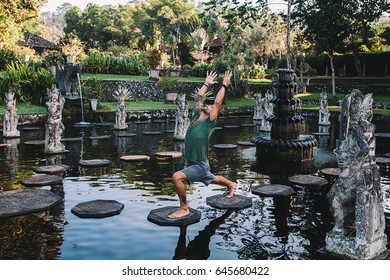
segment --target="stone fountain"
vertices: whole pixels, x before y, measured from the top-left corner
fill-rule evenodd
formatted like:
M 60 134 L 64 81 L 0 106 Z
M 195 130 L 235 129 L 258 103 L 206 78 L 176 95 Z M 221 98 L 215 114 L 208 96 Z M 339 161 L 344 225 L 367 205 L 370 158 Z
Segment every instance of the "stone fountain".
M 175 122 L 174 139 L 180 141 L 184 141 L 186 132 L 188 127 L 190 123 L 189 114 L 188 103 L 186 99 L 186 95 L 184 94 L 179 94 L 176 101 L 177 107 Z
M 269 101 L 274 104 L 272 115 L 265 118 L 271 123 L 271 132 L 269 136 L 261 136 L 252 138 L 251 142 L 256 143 L 256 155 L 257 165 L 261 165 L 273 162 L 277 163 L 300 162 L 310 161 L 313 157 L 313 149 L 317 146 L 317 142 L 315 138 L 309 135 L 301 135 L 304 127 L 304 118 L 300 115 L 296 115 L 296 107 L 299 101 L 294 96 L 294 89 L 297 85 L 292 82 L 293 75 L 293 71 L 289 69 L 278 69 L 277 74 L 278 80 L 272 83 L 276 91 L 276 97 Z
M 16 104 L 15 94 L 12 92 L 6 92 L 4 101 L 5 107 L 5 111 L 3 121 L 3 137 L 6 138 L 16 138 L 20 137 L 20 133 L 18 129 L 17 130 L 18 121 L 18 117 L 17 113 Z

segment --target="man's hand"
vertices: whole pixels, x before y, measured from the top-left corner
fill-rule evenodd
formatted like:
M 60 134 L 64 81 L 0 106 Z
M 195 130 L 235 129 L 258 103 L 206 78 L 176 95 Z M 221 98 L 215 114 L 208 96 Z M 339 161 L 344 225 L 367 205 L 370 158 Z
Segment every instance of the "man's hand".
M 232 72 L 230 71 L 226 71 L 224 75 L 223 83 L 225 86 L 229 86 L 231 77 L 232 76 Z
M 215 71 L 211 71 L 210 74 L 207 70 L 207 75 L 205 80 L 205 84 L 208 86 L 209 86 L 216 83 L 218 81 L 215 81 L 215 80 L 218 75 Z

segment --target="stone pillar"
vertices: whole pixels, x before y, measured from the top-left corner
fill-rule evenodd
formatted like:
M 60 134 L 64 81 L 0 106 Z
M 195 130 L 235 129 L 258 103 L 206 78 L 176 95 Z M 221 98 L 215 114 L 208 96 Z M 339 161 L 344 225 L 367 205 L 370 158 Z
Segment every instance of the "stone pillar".
M 328 195 L 334 220 L 334 228 L 326 235 L 326 251 L 353 259 L 372 259 L 378 256 L 386 250 L 387 238 L 384 233 L 385 223 L 382 188 L 381 189 L 379 168 L 376 164 L 375 151 L 375 125 L 370 122 L 373 114 L 371 94 L 364 95 L 358 90 L 353 90 L 351 94 L 347 95 L 343 101 L 340 116 L 340 137 L 335 151 L 340 169 L 340 176 L 333 185 Z

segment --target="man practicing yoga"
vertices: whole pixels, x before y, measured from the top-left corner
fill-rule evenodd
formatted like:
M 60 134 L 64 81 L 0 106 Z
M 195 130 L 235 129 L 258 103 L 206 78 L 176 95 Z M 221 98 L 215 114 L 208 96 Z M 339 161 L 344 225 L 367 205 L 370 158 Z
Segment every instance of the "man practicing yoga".
M 209 157 L 209 139 L 215 128 L 219 111 L 224 99 L 232 74 L 230 71 L 225 73 L 222 86 L 216 96 L 213 107 L 209 105 L 203 106 L 203 99 L 208 87 L 216 82 L 217 73 L 213 72 L 207 73 L 205 81 L 195 99 L 193 114 L 191 121 L 186 133 L 185 140 L 185 158 L 187 162 L 187 167 L 174 173 L 172 177 L 173 182 L 176 188 L 180 203 L 180 208 L 168 216 L 170 218 L 180 218 L 190 214 L 186 198 L 186 183 L 201 182 L 207 186 L 211 183 L 220 184 L 228 187 L 227 198 L 232 197 L 237 184 L 221 176 L 215 176 L 210 172 Z

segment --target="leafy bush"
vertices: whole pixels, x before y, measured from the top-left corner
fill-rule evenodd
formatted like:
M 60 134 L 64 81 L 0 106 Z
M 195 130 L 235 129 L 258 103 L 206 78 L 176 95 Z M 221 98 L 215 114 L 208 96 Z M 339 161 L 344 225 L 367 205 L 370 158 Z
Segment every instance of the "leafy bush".
M 215 69 L 214 68 L 213 65 L 209 64 L 197 64 L 192 67 L 191 75 L 194 77 L 206 77 L 207 71 L 211 71 Z
M 166 77 L 160 79 L 157 84 L 167 93 L 170 92 L 179 92 L 182 88 L 182 82 L 180 78 L 176 78 Z
M 18 60 L 17 55 L 11 50 L 5 49 L 7 48 L 3 48 L 1 49 L 0 50 L 0 71 L 5 70 L 6 65 L 12 63 L 10 62 L 14 61 Z

